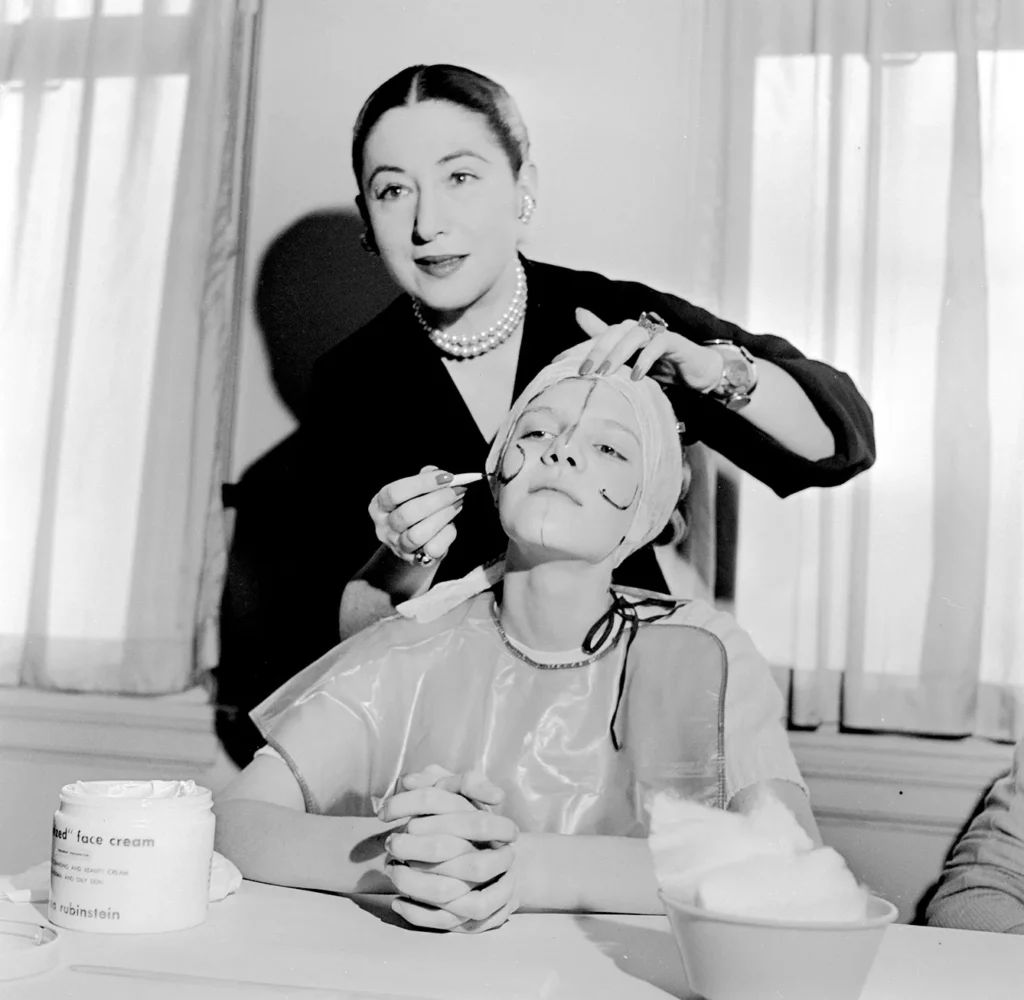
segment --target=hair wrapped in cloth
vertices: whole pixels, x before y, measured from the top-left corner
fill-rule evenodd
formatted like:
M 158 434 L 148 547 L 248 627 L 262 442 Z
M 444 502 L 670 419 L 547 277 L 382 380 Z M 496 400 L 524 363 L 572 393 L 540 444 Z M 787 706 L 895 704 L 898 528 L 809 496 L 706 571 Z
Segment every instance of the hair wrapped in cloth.
M 648 376 L 633 382 L 628 366 L 621 366 L 614 374 L 603 376 L 579 376 L 579 367 L 590 351 L 592 345 L 588 342 L 576 345 L 560 355 L 530 382 L 514 403 L 510 412 L 497 432 L 486 462 L 486 470 L 496 504 L 499 488 L 497 475 L 520 418 L 529 405 L 545 390 L 561 382 L 572 379 L 600 382 L 623 397 L 631 408 L 639 428 L 643 467 L 640 491 L 630 528 L 615 557 L 615 565 L 656 537 L 668 521 L 679 499 L 683 481 L 683 459 L 675 415 L 659 384 Z
M 630 527 L 614 558 L 615 565 L 656 537 L 668 521 L 679 500 L 684 480 L 684 464 L 676 417 L 659 384 L 649 377 L 631 380 L 629 367 L 623 365 L 612 375 L 579 375 L 579 367 L 591 350 L 591 342 L 583 342 L 564 352 L 538 373 L 519 396 L 496 434 L 486 462 L 486 470 L 495 504 L 501 488 L 498 473 L 522 413 L 545 390 L 563 381 L 574 379 L 601 383 L 621 395 L 631 408 L 638 425 L 642 460 L 641 484 Z M 478 593 L 492 587 L 503 577 L 503 562 L 477 568 L 461 579 L 437 585 L 425 594 L 401 605 L 397 609 L 401 614 L 421 620 L 430 620 Z

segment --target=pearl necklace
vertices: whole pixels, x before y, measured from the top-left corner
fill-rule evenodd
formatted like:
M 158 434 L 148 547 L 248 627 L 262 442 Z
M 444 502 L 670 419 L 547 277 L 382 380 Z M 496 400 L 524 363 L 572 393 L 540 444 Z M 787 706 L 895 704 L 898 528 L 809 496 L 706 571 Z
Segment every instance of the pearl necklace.
M 473 358 L 494 349 L 506 341 L 521 323 L 525 315 L 527 300 L 527 284 L 525 271 L 521 262 L 517 262 L 517 284 L 512 300 L 502 317 L 489 328 L 479 333 L 461 336 L 431 326 L 423 317 L 420 301 L 413 299 L 412 306 L 416 319 L 435 345 L 446 353 L 459 358 Z

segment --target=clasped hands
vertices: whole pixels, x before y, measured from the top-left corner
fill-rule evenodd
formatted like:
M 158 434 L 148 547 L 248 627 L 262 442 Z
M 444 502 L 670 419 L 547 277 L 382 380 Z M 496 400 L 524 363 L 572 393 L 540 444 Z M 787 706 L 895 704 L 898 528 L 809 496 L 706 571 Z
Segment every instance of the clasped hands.
M 412 925 L 439 930 L 478 932 L 502 925 L 518 907 L 516 849 L 518 827 L 511 819 L 489 812 L 487 807 L 501 803 L 505 793 L 477 771 L 458 776 L 434 764 L 420 772 L 402 777 L 399 791 L 387 798 L 378 811 L 378 818 L 385 822 L 407 819 L 405 827 L 391 832 L 386 841 L 386 872 L 399 894 L 391 908 Z

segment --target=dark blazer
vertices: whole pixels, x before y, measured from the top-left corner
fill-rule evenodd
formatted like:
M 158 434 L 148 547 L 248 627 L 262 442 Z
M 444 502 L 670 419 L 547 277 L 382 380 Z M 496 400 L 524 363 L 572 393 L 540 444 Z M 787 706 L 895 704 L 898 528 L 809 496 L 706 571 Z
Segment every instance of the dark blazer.
M 440 360 L 440 354 L 416 324 L 407 297 L 403 295 L 371 322 L 321 357 L 314 370 L 310 407 L 303 425 L 310 469 L 336 529 L 335 592 L 369 557 L 378 545 L 366 509 L 375 491 L 392 480 L 413 474 L 428 463 L 453 472 L 482 470 L 489 447 Z M 637 283 L 614 281 L 600 275 L 524 260 L 528 279 L 528 306 L 513 394 L 514 399 L 543 367 L 562 351 L 585 338 L 573 315 L 577 306 L 584 306 L 609 323 L 637 317 L 646 309 L 658 312 L 674 331 L 694 340 L 730 339 L 789 372 L 802 386 L 835 436 L 836 455 L 816 463 L 797 456 L 717 401 L 686 389 L 670 389 L 668 395 L 690 438 L 699 439 L 784 496 L 808 487 L 838 485 L 869 466 L 875 458 L 871 411 L 848 376 L 820 362 L 809 360 L 782 338 L 748 333 L 675 296 L 657 292 Z M 485 485 L 472 486 L 457 522 L 458 539 L 439 569 L 438 580 L 458 577 L 504 546 L 505 540 Z M 655 578 L 638 579 L 627 572 L 619 582 L 638 586 L 658 582 Z
M 258 469 L 245 475 L 238 490 L 239 514 L 228 581 L 223 607 L 221 673 L 245 678 L 247 707 L 338 642 L 338 608 L 343 587 L 379 546 L 366 510 L 376 490 L 431 463 L 454 473 L 482 470 L 489 447 L 441 361 L 441 355 L 415 322 L 408 296 L 402 295 L 368 324 L 325 353 L 315 365 L 309 405 L 298 434 L 278 448 L 288 484 L 260 525 L 255 515 L 245 524 L 246 491 L 255 492 Z M 809 360 L 782 338 L 748 333 L 675 296 L 638 284 L 524 259 L 528 282 L 528 306 L 512 398 L 557 354 L 585 338 L 573 314 L 582 305 L 609 323 L 637 317 L 645 310 L 658 312 L 674 331 L 695 340 L 729 339 L 785 369 L 801 384 L 835 437 L 836 455 L 817 463 L 798 457 L 718 402 L 685 388 L 666 391 L 691 440 L 699 439 L 784 496 L 812 486 L 836 486 L 873 464 L 874 446 L 871 411 L 848 376 L 820 362 Z M 471 486 L 456 524 L 458 537 L 435 579 L 454 579 L 504 549 L 506 541 L 485 484 Z M 618 583 L 664 590 L 665 583 L 649 546 L 625 561 L 615 574 Z M 263 553 L 274 566 L 272 572 L 252 564 L 253 553 Z

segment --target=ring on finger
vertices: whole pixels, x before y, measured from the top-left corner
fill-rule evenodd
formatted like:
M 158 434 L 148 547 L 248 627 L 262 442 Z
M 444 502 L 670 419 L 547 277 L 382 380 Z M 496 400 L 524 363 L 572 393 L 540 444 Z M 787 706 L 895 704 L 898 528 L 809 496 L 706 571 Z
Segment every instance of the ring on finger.
M 430 566 L 435 562 L 434 558 L 422 550 L 413 553 L 413 557 L 414 561 L 421 566 Z
M 648 332 L 648 344 L 658 334 L 668 329 L 668 324 L 660 315 L 652 311 L 644 311 L 641 315 L 638 321 L 638 325 Z

